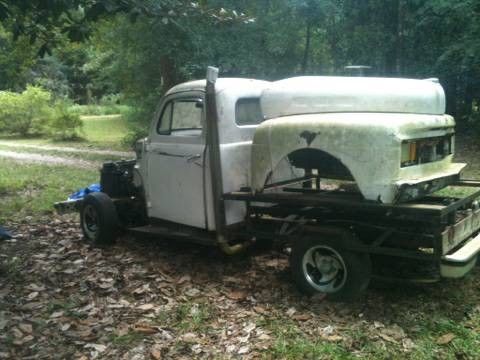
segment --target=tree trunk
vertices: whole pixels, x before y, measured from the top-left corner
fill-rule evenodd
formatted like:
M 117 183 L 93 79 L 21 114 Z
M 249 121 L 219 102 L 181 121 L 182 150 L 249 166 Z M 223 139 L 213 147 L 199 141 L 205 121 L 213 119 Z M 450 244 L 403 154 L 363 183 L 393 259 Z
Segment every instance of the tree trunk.
M 167 55 L 163 55 L 160 59 L 160 67 L 162 79 L 162 87 L 163 92 L 165 92 L 178 83 L 178 76 L 174 60 Z
M 385 71 L 386 75 L 390 76 L 396 74 L 398 69 L 399 39 L 400 41 L 399 32 L 399 20 L 400 0 L 394 0 L 389 2 L 386 9 L 387 9 L 384 20 L 384 28 L 388 35 L 389 43 L 387 46 L 387 50 L 385 54 Z
M 458 115 L 457 112 L 457 79 L 455 75 L 452 75 L 447 78 L 446 78 L 444 83 L 443 83 L 445 91 L 446 97 L 446 103 L 447 107 L 446 112 L 451 115 L 455 117 Z
M 308 59 L 310 51 L 311 35 L 311 26 L 310 22 L 307 23 L 306 34 L 306 39 L 304 52 L 302 64 L 301 71 L 302 74 L 306 74 L 308 63 Z

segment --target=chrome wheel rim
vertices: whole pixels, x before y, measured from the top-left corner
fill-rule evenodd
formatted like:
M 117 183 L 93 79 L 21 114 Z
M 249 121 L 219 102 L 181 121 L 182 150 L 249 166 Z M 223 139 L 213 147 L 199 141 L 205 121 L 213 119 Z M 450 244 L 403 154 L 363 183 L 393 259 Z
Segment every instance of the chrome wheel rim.
M 85 205 L 83 213 L 83 227 L 86 234 L 89 239 L 94 239 L 98 229 L 98 215 L 96 209 L 91 205 Z
M 308 283 L 316 290 L 323 293 L 334 293 L 340 290 L 345 284 L 347 277 L 347 269 L 342 257 L 336 250 L 328 246 L 322 245 L 318 245 L 309 249 L 304 254 L 302 262 L 303 274 Z

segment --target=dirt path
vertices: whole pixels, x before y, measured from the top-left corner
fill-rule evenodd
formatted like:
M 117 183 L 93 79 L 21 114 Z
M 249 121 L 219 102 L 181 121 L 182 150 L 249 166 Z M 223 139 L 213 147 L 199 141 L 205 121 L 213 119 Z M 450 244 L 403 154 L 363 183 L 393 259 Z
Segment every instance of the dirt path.
M 89 161 L 64 157 L 46 155 L 31 153 L 24 153 L 12 151 L 8 151 L 0 150 L 0 157 L 8 158 L 21 161 L 38 163 L 38 162 L 42 163 L 62 165 L 79 167 L 84 168 L 90 168 L 90 169 L 99 167 L 101 163 L 99 162 Z
M 26 144 L 9 141 L 0 141 L 0 145 L 12 147 L 17 148 L 21 147 L 42 150 L 58 151 L 76 153 L 83 153 L 105 155 L 110 155 L 130 158 L 134 156 L 134 152 L 120 151 L 109 150 L 93 149 L 89 149 L 70 147 L 66 147 L 46 145 Z

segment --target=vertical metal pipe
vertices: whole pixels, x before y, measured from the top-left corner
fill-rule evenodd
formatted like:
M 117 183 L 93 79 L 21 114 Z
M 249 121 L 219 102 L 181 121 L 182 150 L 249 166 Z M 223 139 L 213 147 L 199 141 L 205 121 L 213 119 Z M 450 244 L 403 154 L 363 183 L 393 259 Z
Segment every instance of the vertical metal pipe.
M 222 251 L 229 255 L 235 254 L 245 249 L 251 242 L 246 242 L 234 245 L 229 244 L 225 229 L 226 228 L 225 207 L 223 197 L 223 180 L 221 162 L 220 145 L 216 99 L 215 85 L 218 75 L 218 69 L 213 67 L 208 67 L 207 72 L 206 97 L 206 124 L 207 128 L 206 137 L 207 147 L 209 154 L 210 169 L 214 210 L 215 225 L 217 236 L 217 242 Z
M 212 188 L 212 192 L 214 203 L 214 211 L 215 225 L 217 233 L 223 233 L 226 224 L 224 203 L 222 199 L 223 191 L 223 180 L 221 168 L 220 146 L 218 124 L 218 119 L 215 89 L 215 83 L 218 76 L 218 69 L 213 67 L 208 67 L 207 72 L 206 97 L 206 124 L 207 128 L 206 137 L 207 147 L 209 155 L 210 169 Z

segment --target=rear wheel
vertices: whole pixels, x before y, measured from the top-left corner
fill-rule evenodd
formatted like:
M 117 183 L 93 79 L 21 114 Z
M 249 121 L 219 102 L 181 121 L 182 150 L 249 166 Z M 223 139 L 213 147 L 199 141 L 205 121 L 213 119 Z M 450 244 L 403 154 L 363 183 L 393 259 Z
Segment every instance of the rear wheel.
M 80 214 L 81 228 L 86 239 L 96 246 L 102 246 L 114 243 L 119 231 L 119 223 L 115 205 L 109 196 L 100 192 L 88 194 L 84 199 L 83 204 Z
M 302 292 L 312 295 L 317 293 L 324 294 L 330 299 L 342 301 L 352 301 L 359 297 L 367 288 L 371 277 L 371 262 L 368 254 L 356 253 L 344 249 L 343 244 L 348 241 L 353 245 L 359 242 L 354 236 L 338 236 L 338 238 L 323 238 L 325 234 L 319 234 L 314 237 L 303 237 L 293 244 L 290 263 L 294 281 Z

